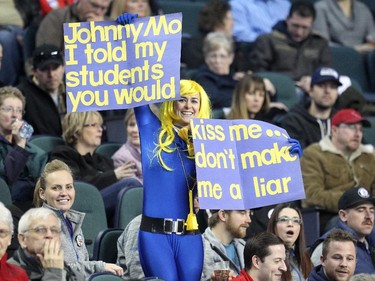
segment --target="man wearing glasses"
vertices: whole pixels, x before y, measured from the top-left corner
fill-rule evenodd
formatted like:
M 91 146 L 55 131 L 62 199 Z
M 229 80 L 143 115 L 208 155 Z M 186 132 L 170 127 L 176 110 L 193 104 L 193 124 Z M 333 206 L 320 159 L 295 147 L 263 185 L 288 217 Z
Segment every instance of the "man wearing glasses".
M 68 23 L 92 21 L 102 21 L 106 19 L 105 15 L 109 7 L 112 0 L 80 0 L 75 3 L 66 7 L 54 10 L 47 14 L 41 22 L 36 35 L 36 46 L 39 46 L 43 44 L 55 44 L 62 52 L 64 48 L 63 27 L 63 23 Z
M 61 224 L 60 220 L 54 212 L 46 208 L 32 208 L 25 213 L 20 219 L 18 227 L 18 239 L 21 246 L 15 253 L 9 262 L 22 267 L 28 273 L 30 280 L 85 280 L 81 272 L 74 271 L 64 263 L 64 252 L 61 248 L 60 240 Z
M 32 70 L 33 76 L 28 79 L 23 80 L 18 87 L 26 98 L 24 119 L 34 127 L 34 134 L 38 135 L 42 134 L 49 135 L 62 136 L 61 118 L 66 114 L 66 100 L 65 85 L 63 80 L 65 67 L 64 66 L 64 59 L 61 51 L 55 45 L 42 45 L 35 50 L 33 56 L 33 68 Z
M 335 113 L 331 120 L 331 136 L 324 137 L 319 143 L 315 143 L 311 145 L 304 150 L 304 154 L 301 158 L 301 167 L 306 196 L 306 200 L 303 203 L 303 207 L 317 207 L 321 209 L 320 214 L 321 230 L 324 230 L 326 222 L 338 213 L 337 204 L 339 199 L 345 191 L 357 186 L 362 186 L 367 187 L 373 194 L 375 190 L 375 157 L 372 146 L 364 145 L 362 143 L 363 134 L 362 127 L 370 127 L 371 123 L 366 119 L 362 117 L 360 113 L 353 109 L 342 109 Z
M 364 273 L 375 274 L 374 260 L 375 248 L 375 242 L 371 234 L 374 226 L 374 209 L 375 199 L 370 191 L 363 187 L 353 187 L 344 193 L 339 200 L 338 205 L 338 219 L 336 224 L 334 227 L 319 238 L 310 249 L 312 253 L 311 258 L 315 266 L 319 265 L 321 262 L 320 258 L 322 254 L 323 242 L 330 233 L 335 229 L 341 229 L 351 233 L 357 241 L 356 247 L 357 257 L 357 265 L 355 270 L 355 274 Z

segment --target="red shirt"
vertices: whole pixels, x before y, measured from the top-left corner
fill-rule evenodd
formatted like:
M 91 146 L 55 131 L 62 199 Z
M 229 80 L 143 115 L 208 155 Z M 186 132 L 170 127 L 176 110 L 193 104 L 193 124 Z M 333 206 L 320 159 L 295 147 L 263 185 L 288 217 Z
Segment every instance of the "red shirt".
M 27 274 L 22 268 L 12 264 L 8 263 L 7 262 L 7 253 L 5 253 L 1 259 L 0 262 L 0 281 L 28 281 L 29 279 Z
M 253 281 L 253 280 L 249 274 L 247 273 L 245 269 L 242 269 L 239 275 L 232 279 L 231 281 Z

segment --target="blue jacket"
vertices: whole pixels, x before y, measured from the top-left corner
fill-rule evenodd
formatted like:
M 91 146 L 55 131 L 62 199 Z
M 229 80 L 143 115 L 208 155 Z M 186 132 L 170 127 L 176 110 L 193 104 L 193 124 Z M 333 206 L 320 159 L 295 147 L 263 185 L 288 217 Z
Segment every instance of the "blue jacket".
M 329 281 L 329 280 L 326 276 L 323 270 L 323 266 L 321 265 L 317 265 L 319 266 L 314 267 L 307 279 L 307 281 Z
M 355 274 L 364 273 L 375 274 L 375 269 L 371 253 L 375 254 L 375 246 L 373 239 L 369 239 L 371 236 L 366 237 L 366 241 L 368 244 L 369 249 L 366 248 L 366 243 L 358 241 L 358 237 L 354 230 L 349 227 L 343 222 L 339 219 L 336 225 L 336 227 L 328 231 L 319 238 L 314 244 L 311 249 L 311 252 L 327 237 L 330 232 L 336 228 L 342 229 L 352 234 L 357 241 L 357 262 L 355 272 Z

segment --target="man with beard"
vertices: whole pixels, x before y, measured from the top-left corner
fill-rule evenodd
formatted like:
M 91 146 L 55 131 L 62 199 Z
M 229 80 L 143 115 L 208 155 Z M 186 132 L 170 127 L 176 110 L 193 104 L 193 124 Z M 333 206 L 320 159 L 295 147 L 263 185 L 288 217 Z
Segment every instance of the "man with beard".
M 229 261 L 230 268 L 233 272 L 234 275 L 238 275 L 244 267 L 244 261 L 243 254 L 245 245 L 245 241 L 243 239 L 246 235 L 246 230 L 249 226 L 251 221 L 250 216 L 250 210 L 221 210 L 212 210 L 208 222 L 209 227 L 207 228 L 202 236 L 204 245 L 204 263 L 202 276 L 202 280 L 211 280 L 211 277 L 214 270 L 214 263 L 221 261 Z
M 358 259 L 358 251 L 356 254 L 356 240 L 351 234 L 341 229 L 334 229 L 323 242 L 323 250 L 321 258 L 321 265 L 316 266 L 310 274 L 307 281 L 348 281 L 353 274 L 356 267 L 356 261 L 357 263 L 357 268 L 361 261 Z
M 375 190 L 375 157 L 372 146 L 361 144 L 363 136 L 362 127 L 371 127 L 371 123 L 360 115 L 360 113 L 353 109 L 342 109 L 335 113 L 331 120 L 331 136 L 326 136 L 318 143 L 313 144 L 304 149 L 304 153 L 301 159 L 301 167 L 306 196 L 306 198 L 302 203 L 304 207 L 318 207 L 320 210 L 320 215 L 321 229 L 323 230 L 326 222 L 338 213 L 337 202 L 344 192 L 354 187 L 362 186 L 367 187 L 373 194 Z
M 375 274 L 373 255 L 375 251 L 374 239 L 375 233 L 373 233 L 374 221 L 374 209 L 375 199 L 371 193 L 365 187 L 353 187 L 344 193 L 339 200 L 338 205 L 339 212 L 338 213 L 339 218 L 335 227 L 327 232 L 318 239 L 311 248 L 312 253 L 311 258 L 315 266 L 321 263 L 320 257 L 322 254 L 322 250 L 324 246 L 323 240 L 335 229 L 342 229 L 352 234 L 357 241 L 356 247 L 357 251 L 357 264 L 355 274 L 364 273 Z
M 325 136 L 330 134 L 331 118 L 333 111 L 333 107 L 338 97 L 338 88 L 341 84 L 339 80 L 339 75 L 337 71 L 331 68 L 323 67 L 315 70 L 312 76 L 311 83 L 311 87 L 309 93 L 310 101 L 304 104 L 298 104 L 281 120 L 281 127 L 287 130 L 291 138 L 299 139 L 302 149 L 313 143 L 320 141 Z

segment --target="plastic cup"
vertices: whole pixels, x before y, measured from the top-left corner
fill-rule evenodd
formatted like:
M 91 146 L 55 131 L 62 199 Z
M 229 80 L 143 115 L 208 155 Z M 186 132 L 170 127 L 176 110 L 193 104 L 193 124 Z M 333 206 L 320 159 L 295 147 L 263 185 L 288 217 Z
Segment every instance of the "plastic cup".
M 216 262 L 214 265 L 214 280 L 217 281 L 228 281 L 230 269 L 229 266 L 229 261 L 219 261 L 221 262 Z

